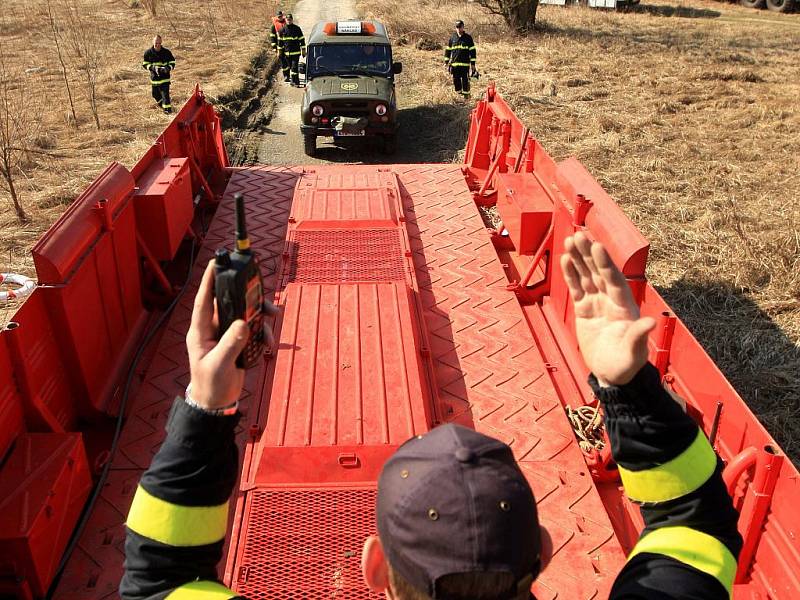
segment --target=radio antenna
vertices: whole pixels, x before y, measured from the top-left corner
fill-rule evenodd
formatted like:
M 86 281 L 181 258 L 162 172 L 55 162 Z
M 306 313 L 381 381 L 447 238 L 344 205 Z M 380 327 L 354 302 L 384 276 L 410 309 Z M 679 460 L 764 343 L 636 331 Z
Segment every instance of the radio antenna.
M 244 202 L 244 198 L 242 194 L 237 192 L 234 196 L 235 206 L 236 228 L 236 247 L 237 251 L 242 252 L 249 251 L 250 247 L 250 242 L 247 231 Z

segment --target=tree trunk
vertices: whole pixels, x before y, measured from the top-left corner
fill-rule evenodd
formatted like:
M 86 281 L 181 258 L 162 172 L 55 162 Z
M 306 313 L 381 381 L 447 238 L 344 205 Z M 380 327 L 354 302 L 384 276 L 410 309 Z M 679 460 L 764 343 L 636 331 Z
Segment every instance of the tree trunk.
M 538 6 L 538 0 L 507 0 L 505 7 L 505 18 L 509 26 L 518 33 L 524 34 L 534 29 L 536 14 Z
M 535 23 L 536 16 L 539 0 L 476 0 L 478 4 L 493 14 L 502 16 L 509 27 L 517 34 L 524 35 L 533 30 Z
M 13 178 L 9 173 L 7 174 L 4 170 L 3 175 L 6 181 L 13 205 L 15 213 L 20 224 L 24 224 L 28 222 L 29 218 L 20 201 L 14 185 Z

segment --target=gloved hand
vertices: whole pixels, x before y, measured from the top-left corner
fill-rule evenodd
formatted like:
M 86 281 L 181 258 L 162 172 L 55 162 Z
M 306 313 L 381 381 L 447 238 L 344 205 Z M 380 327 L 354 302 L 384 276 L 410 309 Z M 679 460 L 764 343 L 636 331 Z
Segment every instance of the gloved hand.
M 306 58 L 307 52 L 306 48 L 302 48 L 301 51 L 301 56 Z
M 445 65 L 446 67 L 447 72 L 452 74 L 452 65 L 450 65 L 449 63 Z
M 470 73 L 471 77 L 476 77 L 478 76 L 478 72 L 476 66 L 474 65 L 471 66 L 471 71 Z

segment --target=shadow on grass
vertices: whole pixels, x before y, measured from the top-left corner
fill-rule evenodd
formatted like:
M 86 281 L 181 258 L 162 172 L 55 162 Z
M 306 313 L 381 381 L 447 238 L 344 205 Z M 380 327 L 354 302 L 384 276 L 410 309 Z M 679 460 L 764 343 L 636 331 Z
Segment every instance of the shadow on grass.
M 800 457 L 800 350 L 773 320 L 750 299 L 733 286 L 726 282 L 683 279 L 668 287 L 657 287 L 658 291 L 687 326 L 788 456 L 797 465 Z
M 382 154 L 382 141 L 378 138 L 352 138 L 333 141 L 329 138 L 319 138 L 316 158 L 336 163 L 395 164 L 438 163 L 451 163 L 465 147 L 469 128 L 469 114 L 474 104 L 468 103 L 455 103 L 406 108 L 398 110 L 398 120 L 399 126 L 396 152 L 392 154 Z
M 722 13 L 716 10 L 702 9 L 685 6 L 638 4 L 622 8 L 621 12 L 648 14 L 655 16 L 686 18 L 697 19 L 695 18 L 711 19 L 720 17 Z

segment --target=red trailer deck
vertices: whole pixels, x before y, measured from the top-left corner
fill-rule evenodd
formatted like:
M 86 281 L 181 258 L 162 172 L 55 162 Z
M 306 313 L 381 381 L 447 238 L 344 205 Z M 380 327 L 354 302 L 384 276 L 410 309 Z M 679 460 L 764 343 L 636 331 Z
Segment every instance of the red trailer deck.
M 637 509 L 625 499 L 607 450 L 581 450 L 565 413 L 565 407 L 595 406 L 571 328 L 571 309 L 556 265 L 564 238 L 579 228 L 605 243 L 629 280 L 643 312 L 660 318 L 651 340 L 651 357 L 669 387 L 684 398 L 728 465 L 725 477 L 742 513 L 740 528 L 746 540 L 734 597 L 788 599 L 800 596 L 796 470 L 645 278 L 648 243 L 591 176 L 573 158 L 556 165 L 491 88 L 473 112 L 465 164 L 229 168 L 216 117 L 199 91 L 131 173 L 116 165 L 105 172 L 34 251 L 41 285 L 0 337 L 0 453 L 9 455 L 0 468 L 0 591 L 26 598 L 42 597 L 51 583 L 90 488 L 90 464 L 102 484 L 52 597 L 67 599 L 113 598 L 122 572 L 124 520 L 139 478 L 159 446 L 171 401 L 189 382 L 184 340 L 201 271 L 218 247 L 231 244 L 234 192 L 245 194 L 251 238 L 261 260 L 265 284 L 282 311 L 274 326 L 279 347 L 246 377 L 239 437 L 242 468 L 233 510 L 224 582 L 249 598 L 369 598 L 359 570 L 361 543 L 375 531 L 375 483 L 384 460 L 406 439 L 447 421 L 465 424 L 510 443 L 535 493 L 541 518 L 553 538 L 555 557 L 534 585 L 537 598 L 604 598 L 642 526 Z M 477 205 L 496 207 L 508 236 L 485 225 Z M 109 416 L 123 411 L 122 429 L 109 463 Z M 196 258 L 183 297 L 174 290 L 191 258 Z M 177 297 L 173 311 L 162 321 L 160 309 Z

